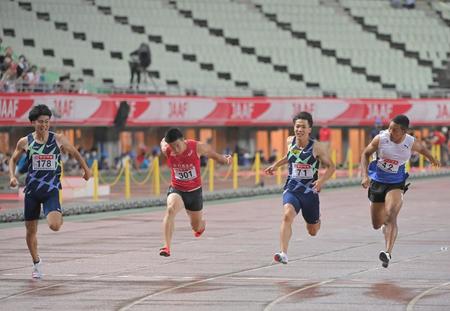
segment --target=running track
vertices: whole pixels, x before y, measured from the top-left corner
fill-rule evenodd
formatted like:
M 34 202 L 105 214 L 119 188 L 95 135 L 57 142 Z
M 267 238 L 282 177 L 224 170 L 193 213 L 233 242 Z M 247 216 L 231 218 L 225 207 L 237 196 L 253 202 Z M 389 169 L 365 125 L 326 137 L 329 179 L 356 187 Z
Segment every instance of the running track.
M 288 265 L 272 264 L 272 253 L 278 250 L 278 231 L 281 218 L 280 196 L 268 196 L 243 200 L 229 200 L 206 204 L 207 231 L 199 240 L 193 237 L 184 213 L 179 213 L 171 258 L 161 258 L 157 253 L 161 243 L 161 230 L 162 208 L 131 210 L 118 212 L 66 217 L 62 232 L 52 233 L 42 220 L 39 229 L 40 249 L 44 264 L 44 280 L 36 281 L 30 279 L 31 265 L 24 238 L 23 223 L 0 224 L 0 310 L 29 310 L 33 309 L 54 310 L 246 310 L 407 310 L 450 311 L 450 209 L 449 198 L 450 180 L 449 177 L 415 181 L 406 195 L 405 204 L 399 216 L 399 236 L 389 269 L 382 268 L 377 257 L 383 246 L 382 232 L 371 229 L 366 192 L 358 187 L 325 190 L 321 195 L 322 215 L 322 228 L 317 237 L 306 236 L 303 222 L 300 217 L 296 220 L 289 253 L 290 261 Z

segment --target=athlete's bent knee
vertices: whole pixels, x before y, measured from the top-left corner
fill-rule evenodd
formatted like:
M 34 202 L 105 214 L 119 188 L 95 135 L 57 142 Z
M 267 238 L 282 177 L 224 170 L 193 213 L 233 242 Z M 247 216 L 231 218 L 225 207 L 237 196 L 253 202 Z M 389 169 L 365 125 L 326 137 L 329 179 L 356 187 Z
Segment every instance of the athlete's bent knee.
M 396 223 L 397 219 L 397 217 L 398 213 L 394 212 L 389 212 L 386 216 L 386 222 L 392 224 L 392 223 Z
M 307 226 L 307 230 L 310 236 L 316 236 L 320 229 L 320 222 L 314 225 L 309 225 Z
M 295 215 L 292 215 L 292 213 L 284 213 L 283 218 L 283 222 L 292 223 L 294 221 Z
M 309 235 L 312 236 L 316 236 L 319 230 L 317 229 L 311 229 L 309 230 L 308 231 Z
M 383 224 L 384 223 L 372 223 L 373 229 L 377 230 L 381 228 Z
M 61 226 L 61 224 L 51 223 L 50 225 L 49 223 L 49 227 L 52 231 L 56 231 L 55 232 L 60 230 Z
M 167 216 L 172 217 L 174 217 L 176 214 L 176 209 L 175 205 L 172 205 L 168 206 L 168 207 L 166 211 Z

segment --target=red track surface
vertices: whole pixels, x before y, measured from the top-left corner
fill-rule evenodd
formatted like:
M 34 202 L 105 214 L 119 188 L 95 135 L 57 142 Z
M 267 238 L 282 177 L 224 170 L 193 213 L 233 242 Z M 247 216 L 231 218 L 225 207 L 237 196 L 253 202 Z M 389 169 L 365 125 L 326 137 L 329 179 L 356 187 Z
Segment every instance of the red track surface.
M 57 233 L 51 232 L 42 220 L 39 229 L 40 252 L 44 265 L 44 280 L 31 281 L 31 261 L 25 244 L 23 223 L 0 224 L 0 310 L 30 310 L 34 308 L 49 310 L 309 310 L 443 310 L 450 310 L 450 239 L 449 178 L 437 178 L 413 182 L 399 217 L 399 235 L 393 255 L 393 260 L 388 269 L 381 268 L 377 253 L 384 247 L 381 232 L 371 229 L 366 191 L 358 187 L 326 190 L 321 195 L 322 228 L 317 237 L 307 237 L 301 216 L 296 220 L 289 253 L 290 263 L 286 265 L 272 264 L 272 255 L 278 248 L 278 233 L 281 217 L 281 204 L 279 195 L 206 204 L 207 230 L 200 239 L 194 238 L 183 212 L 178 217 L 171 258 L 163 258 L 157 255 L 161 242 L 161 222 L 163 214 L 162 209 L 144 210 L 66 217 L 62 230 Z

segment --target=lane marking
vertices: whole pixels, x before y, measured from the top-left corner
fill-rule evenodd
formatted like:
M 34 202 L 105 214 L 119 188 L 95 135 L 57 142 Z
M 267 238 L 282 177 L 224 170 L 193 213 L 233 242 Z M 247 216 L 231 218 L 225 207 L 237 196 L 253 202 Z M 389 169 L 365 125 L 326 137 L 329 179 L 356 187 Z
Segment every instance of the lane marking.
M 427 295 L 433 291 L 439 288 L 448 286 L 449 284 L 450 286 L 450 282 L 446 282 L 446 283 L 441 284 L 434 287 L 430 288 L 427 290 L 414 297 L 408 304 L 406 310 L 407 311 L 411 311 L 413 310 L 416 303 L 423 297 Z
M 291 296 L 295 294 L 306 290 L 312 288 L 318 287 L 323 285 L 329 283 L 333 282 L 337 280 L 343 280 L 349 277 L 372 271 L 380 270 L 386 268 L 378 267 L 373 268 L 365 269 L 360 271 L 352 272 L 337 278 L 327 280 L 310 285 L 296 290 L 292 292 L 278 298 L 267 305 L 264 311 L 268 311 L 272 309 L 273 306 Z M 412 261 L 425 256 L 440 254 L 442 252 L 433 252 L 430 254 L 416 256 L 395 262 L 395 264 L 400 264 L 400 263 Z M 423 295 L 417 295 L 418 299 L 416 301 L 422 297 Z M 432 291 L 430 290 L 426 291 L 425 290 L 425 294 Z M 450 282 L 443 284 L 446 285 L 450 284 Z M 412 311 L 412 309 L 407 309 L 407 311 Z M 441 285 L 437 287 L 443 286 Z
M 137 305 L 151 298 L 180 289 L 199 284 L 230 276 L 246 272 L 250 272 L 259 270 L 274 266 L 273 263 L 269 265 L 261 266 L 259 267 L 232 272 L 218 275 L 211 277 L 183 284 L 173 287 L 168 288 L 164 290 L 158 291 L 140 298 L 140 299 L 135 300 L 124 306 L 119 309 L 119 311 L 123 311 L 128 310 Z
M 268 311 L 272 310 L 273 306 L 291 296 L 304 291 L 309 290 L 307 289 L 318 287 L 328 283 L 330 283 L 336 280 L 337 279 L 330 279 L 320 282 L 304 287 L 301 288 L 291 292 L 283 296 L 281 296 L 274 300 L 270 303 L 264 308 L 264 311 Z

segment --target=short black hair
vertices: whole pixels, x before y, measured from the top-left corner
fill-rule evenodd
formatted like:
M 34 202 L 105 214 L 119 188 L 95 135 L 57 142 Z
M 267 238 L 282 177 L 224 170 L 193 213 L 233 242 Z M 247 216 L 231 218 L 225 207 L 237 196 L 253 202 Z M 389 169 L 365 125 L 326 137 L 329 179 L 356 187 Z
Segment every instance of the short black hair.
M 32 122 L 36 120 L 41 116 L 44 115 L 49 116 L 50 119 L 52 117 L 52 113 L 48 106 L 44 105 L 45 104 L 41 104 L 35 106 L 30 110 L 28 118 L 29 118 L 30 122 Z
M 179 139 L 183 138 L 183 135 L 180 129 L 176 128 L 170 128 L 166 133 L 164 138 L 167 144 L 168 143 L 172 143 Z
M 392 123 L 393 122 L 399 125 L 403 130 L 407 130 L 409 127 L 409 118 L 407 116 L 403 115 L 397 115 L 392 119 Z
M 295 124 L 296 121 L 299 120 L 299 119 L 308 121 L 308 123 L 311 129 L 313 126 L 313 121 L 312 116 L 309 112 L 303 111 L 297 114 L 293 117 L 293 123 Z

